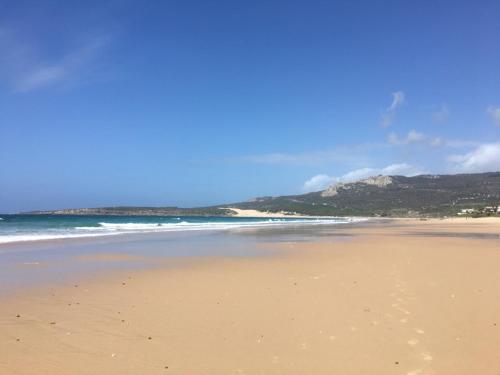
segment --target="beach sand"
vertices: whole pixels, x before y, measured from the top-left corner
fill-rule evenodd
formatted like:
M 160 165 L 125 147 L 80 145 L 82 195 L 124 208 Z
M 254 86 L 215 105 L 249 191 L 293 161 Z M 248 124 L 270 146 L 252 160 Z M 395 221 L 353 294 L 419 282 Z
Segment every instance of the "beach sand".
M 122 271 L 70 285 L 46 286 L 20 292 L 0 300 L 0 374 L 343 374 L 397 374 L 414 375 L 437 374 L 500 374 L 500 228 L 498 220 L 460 220 L 396 220 L 369 226 L 343 228 L 354 236 L 342 241 L 331 241 L 270 244 L 269 256 L 233 258 L 199 258 L 181 262 L 175 267 Z

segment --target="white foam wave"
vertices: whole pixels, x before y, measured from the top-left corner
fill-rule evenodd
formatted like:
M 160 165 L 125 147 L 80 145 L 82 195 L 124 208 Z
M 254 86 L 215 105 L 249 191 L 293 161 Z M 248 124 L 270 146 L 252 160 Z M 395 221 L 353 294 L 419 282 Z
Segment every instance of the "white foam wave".
M 199 230 L 220 230 L 250 227 L 260 227 L 272 225 L 287 225 L 298 224 L 302 225 L 307 224 L 339 224 L 357 221 L 360 219 L 345 218 L 339 219 L 309 219 L 297 220 L 271 219 L 259 221 L 224 222 L 188 222 L 184 221 L 177 223 L 111 223 L 103 222 L 99 223 L 100 227 L 84 227 L 80 229 L 98 229 L 112 231 L 122 231 L 126 232 L 131 231 L 149 231 L 153 232 L 160 231 Z
M 68 233 L 64 234 L 62 233 L 60 234 L 53 233 L 49 234 L 27 234 L 5 235 L 0 235 L 0 244 L 19 242 L 36 241 L 47 240 L 76 238 L 93 237 L 107 235 L 106 233 L 94 234 Z
M 182 231 L 211 231 L 226 230 L 272 226 L 298 225 L 344 224 L 368 220 L 361 218 L 331 218 L 323 219 L 299 219 L 295 220 L 279 219 L 270 219 L 258 221 L 216 222 L 188 222 L 184 221 L 173 223 L 122 223 L 102 222 L 97 226 L 77 227 L 73 229 L 62 230 L 58 232 L 54 231 L 47 233 L 20 233 L 9 235 L 0 235 L 0 244 L 5 243 L 46 240 L 70 238 L 93 237 L 108 235 L 161 232 Z

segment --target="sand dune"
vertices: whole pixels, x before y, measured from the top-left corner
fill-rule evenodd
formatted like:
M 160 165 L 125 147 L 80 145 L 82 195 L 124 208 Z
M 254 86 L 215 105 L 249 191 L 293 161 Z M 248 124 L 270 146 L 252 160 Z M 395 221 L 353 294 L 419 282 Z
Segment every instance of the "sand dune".
M 312 217 L 312 216 L 296 214 L 297 213 L 283 212 L 268 212 L 251 209 L 242 209 L 231 207 L 227 208 L 235 212 L 234 216 L 239 217 L 265 217 L 274 218 L 293 217 L 302 218 L 300 217 L 307 218 Z

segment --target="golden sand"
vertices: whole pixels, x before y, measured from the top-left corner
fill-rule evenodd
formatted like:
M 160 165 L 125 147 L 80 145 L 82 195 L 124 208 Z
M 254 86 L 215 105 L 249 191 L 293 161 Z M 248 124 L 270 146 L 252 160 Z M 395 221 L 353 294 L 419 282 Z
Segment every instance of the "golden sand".
M 500 233 L 498 221 L 421 221 L 401 220 L 386 224 L 345 230 L 357 235 L 350 240 L 280 245 L 282 251 L 270 252 L 270 257 L 195 259 L 175 267 L 116 273 L 103 278 L 81 282 L 76 286 L 44 287 L 20 293 L 0 302 L 0 374 L 250 374 L 391 374 L 422 375 L 429 374 L 498 375 L 500 371 L 500 240 L 494 237 Z

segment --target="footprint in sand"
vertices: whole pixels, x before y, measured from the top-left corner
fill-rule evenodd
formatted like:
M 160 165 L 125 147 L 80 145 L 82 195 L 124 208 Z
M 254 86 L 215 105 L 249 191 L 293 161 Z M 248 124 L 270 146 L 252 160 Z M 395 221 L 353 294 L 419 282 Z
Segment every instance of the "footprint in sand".
M 407 343 L 412 346 L 414 346 L 418 344 L 419 342 L 419 340 L 417 339 L 412 339 L 407 342 Z
M 397 310 L 407 315 L 411 315 L 411 312 L 407 310 L 402 308 L 398 308 Z
M 420 369 L 417 369 L 407 372 L 407 375 L 418 375 L 422 373 L 422 370 Z
M 415 328 L 415 332 L 419 334 L 424 334 L 425 332 L 424 330 L 417 328 Z
M 424 353 L 421 353 L 421 356 L 423 360 L 429 362 L 433 360 L 432 354 L 431 356 L 430 353 L 426 352 L 422 352 Z
M 312 279 L 317 280 L 323 278 L 327 277 L 326 276 L 326 274 L 321 274 L 319 275 L 311 276 Z

